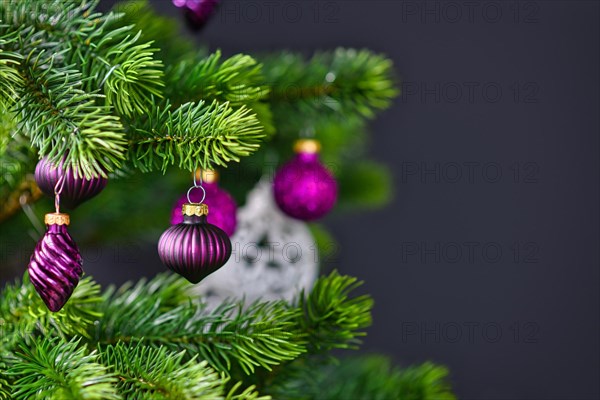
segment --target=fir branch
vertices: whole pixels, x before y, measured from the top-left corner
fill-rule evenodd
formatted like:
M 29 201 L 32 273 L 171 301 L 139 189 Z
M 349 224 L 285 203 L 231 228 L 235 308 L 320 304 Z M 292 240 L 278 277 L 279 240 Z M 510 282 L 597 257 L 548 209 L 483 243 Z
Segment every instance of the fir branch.
M 106 105 L 115 107 L 117 113 L 127 116 L 146 113 L 149 108 L 152 97 L 162 97 L 162 62 L 154 58 L 157 49 L 151 48 L 151 42 L 140 43 L 141 32 L 133 30 L 133 26 L 115 26 L 123 14 L 112 13 L 102 14 L 93 11 L 98 1 L 72 0 L 68 1 L 56 0 L 45 2 L 18 2 L 10 0 L 3 8 L 0 3 L 0 19 L 5 18 L 10 24 L 11 31 L 19 31 L 25 27 L 31 31 L 26 36 L 24 30 L 20 36 L 27 37 L 18 47 L 24 53 L 42 50 L 38 45 L 43 44 L 52 52 L 60 55 L 57 65 L 64 67 L 70 65 L 78 69 L 86 77 L 84 89 L 88 94 L 102 90 L 105 96 L 95 98 L 101 105 L 103 98 Z M 41 19 L 38 15 L 52 15 L 50 19 Z
M 227 394 L 224 400 L 270 400 L 272 396 L 262 396 L 256 391 L 256 387 L 253 385 L 242 389 L 243 385 L 242 382 L 238 382 L 233 385 Z M 225 378 L 228 380 L 230 378 Z M 240 390 L 243 391 L 238 392 Z
M 185 351 L 177 353 L 168 350 L 164 347 L 154 348 L 138 343 L 131 343 L 127 345 L 121 343 L 116 345 L 110 345 L 99 349 L 103 363 L 110 366 L 119 380 L 118 387 L 119 393 L 125 398 L 147 399 L 168 398 L 185 400 L 186 399 L 213 400 L 223 399 L 222 394 L 224 383 L 222 378 L 204 362 L 198 362 L 195 357 L 184 363 Z
M 58 313 L 50 313 L 25 274 L 22 282 L 18 280 L 14 283 L 5 287 L 0 298 L 0 331 L 3 335 L 3 339 L 0 345 L 1 352 L 9 352 L 13 350 L 16 343 L 21 343 L 38 334 L 44 336 L 60 336 L 64 338 L 80 335 L 88 337 L 94 323 L 102 315 L 96 310 L 101 300 L 99 285 L 87 277 L 81 280 L 66 305 Z
M 0 356 L 0 400 L 12 400 L 11 391 L 11 386 L 6 371 L 6 364 L 2 362 Z
M 15 67 L 20 64 L 20 56 L 16 53 L 3 51 L 2 48 L 7 45 L 7 40 L 0 38 L 0 109 L 6 110 L 15 103 L 17 96 L 18 89 L 22 87 L 24 83 L 21 77 Z
M 152 59 L 156 49 L 151 49 L 151 43 L 136 44 L 139 39 L 141 32 L 132 38 L 128 36 L 124 38 L 117 45 L 111 46 L 104 41 L 99 44 L 109 47 L 106 56 L 110 61 L 100 58 L 109 68 L 100 84 L 104 86 L 107 105 L 114 106 L 117 112 L 128 117 L 135 113 L 140 114 L 147 112 L 150 107 L 149 100 L 153 96 L 159 98 L 163 96 L 160 89 L 163 85 L 162 80 L 162 62 Z
M 126 140 L 124 140 L 123 129 L 118 117 L 108 114 L 104 108 L 95 104 L 95 99 L 98 95 L 89 94 L 82 90 L 83 75 L 70 67 L 61 67 L 54 65 L 55 55 L 47 57 L 42 53 L 37 55 L 30 53 L 19 72 L 26 82 L 20 94 L 20 100 L 16 111 L 20 116 L 19 129 L 30 137 L 32 144 L 38 148 L 41 156 L 47 155 L 53 163 L 58 163 L 62 160 L 79 174 L 89 178 L 100 175 L 104 176 L 119 166 L 124 156 Z
M 297 306 L 302 312 L 301 316 L 297 321 L 299 331 L 307 333 L 308 349 L 310 353 L 321 353 L 336 348 L 355 349 L 360 342 L 359 337 L 367 335 L 361 330 L 371 325 L 371 311 L 373 304 L 372 298 L 366 295 L 350 298 L 349 294 L 363 283 L 355 278 L 341 275 L 335 270 L 329 276 L 318 278 L 310 294 L 301 293 L 297 301 Z
M 225 304 L 209 313 L 203 305 L 191 302 L 183 303 L 176 307 L 167 309 L 163 303 L 165 296 L 161 289 L 148 296 L 134 296 L 135 291 L 148 293 L 147 286 L 157 286 L 165 277 L 160 277 L 133 290 L 120 291 L 110 296 L 101 309 L 104 316 L 96 328 L 95 340 L 102 344 L 128 343 L 140 339 L 143 343 L 158 346 L 162 345 L 175 351 L 188 350 L 189 354 L 197 354 L 215 368 L 221 371 L 229 371 L 234 365 L 238 365 L 247 373 L 251 373 L 257 365 L 267 369 L 286 360 L 291 360 L 303 352 L 303 344 L 298 342 L 292 330 L 293 320 L 297 313 L 281 302 L 256 304 L 243 311 L 241 305 Z
M 288 53 L 267 57 L 261 60 L 263 64 L 263 72 L 271 86 L 271 103 L 281 117 L 288 112 L 290 107 L 300 113 L 316 116 L 320 113 L 334 114 L 342 116 L 356 114 L 369 118 L 373 117 L 376 111 L 387 108 L 397 93 L 392 76 L 392 62 L 383 56 L 374 54 L 366 50 L 360 50 L 339 48 L 333 52 L 318 53 L 306 63 L 301 56 Z
M 181 102 L 199 100 L 217 100 L 221 102 L 228 102 L 235 107 L 246 105 L 262 100 L 268 95 L 268 90 L 261 72 L 261 65 L 248 55 L 239 54 L 225 60 L 221 60 L 221 52 L 218 51 L 205 58 L 194 56 L 180 62 L 169 69 L 167 74 L 168 78 L 167 91 L 171 99 L 177 99 Z
M 268 392 L 278 399 L 282 397 L 306 400 L 334 400 L 338 399 L 379 400 L 397 399 L 408 400 L 456 400 L 447 381 L 448 369 L 428 363 L 403 369 L 392 367 L 389 359 L 381 356 L 346 357 L 338 363 L 323 363 L 321 359 L 315 358 L 300 361 L 289 366 L 287 370 L 275 379 Z
M 152 42 L 140 43 L 141 32 L 133 33 L 133 26 L 126 26 L 113 29 L 112 24 L 121 16 L 109 14 L 103 25 L 89 35 L 85 40 L 86 46 L 81 46 L 74 50 L 71 57 L 78 61 L 81 68 L 85 67 L 91 78 L 86 86 L 87 90 L 91 92 L 99 88 L 103 90 L 107 106 L 112 106 L 118 114 L 128 117 L 145 114 L 152 108 L 153 98 L 162 98 L 163 80 L 162 61 L 154 58 L 157 49 L 152 47 Z
M 115 388 L 116 378 L 108 372 L 106 368 L 98 362 L 98 355 L 94 352 L 88 352 L 85 345 L 80 345 L 79 340 L 73 340 L 66 342 L 55 339 L 40 338 L 33 341 L 31 346 L 22 345 L 19 350 L 9 362 L 8 374 L 14 382 L 14 389 L 12 396 L 16 399 L 57 399 L 106 400 L 121 399 Z
M 171 112 L 168 104 L 162 107 L 157 107 L 147 120 L 131 125 L 128 133 L 133 139 L 130 149 L 130 158 L 135 167 L 145 172 L 156 170 L 165 171 L 169 165 L 176 165 L 180 168 L 192 171 L 199 167 L 206 168 L 217 166 L 226 166 L 228 162 L 239 161 L 240 157 L 247 156 L 258 149 L 260 141 L 265 135 L 255 115 L 245 108 L 234 109 L 227 103 L 220 104 L 215 101 L 208 106 L 203 100 L 196 103 L 187 103 Z

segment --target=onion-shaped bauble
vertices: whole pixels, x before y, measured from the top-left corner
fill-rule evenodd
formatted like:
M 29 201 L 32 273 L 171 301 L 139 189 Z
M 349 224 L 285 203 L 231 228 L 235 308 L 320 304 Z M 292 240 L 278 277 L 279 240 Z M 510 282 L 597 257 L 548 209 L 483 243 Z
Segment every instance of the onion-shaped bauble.
M 35 179 L 37 184 L 44 193 L 54 199 L 56 185 L 60 178 L 64 173 L 64 184 L 62 184 L 62 190 L 60 194 L 61 205 L 65 205 L 68 208 L 73 209 L 83 202 L 97 195 L 103 190 L 107 183 L 107 179 L 102 177 L 95 177 L 91 179 L 87 179 L 79 176 L 76 177 L 72 168 L 61 164 L 57 165 L 51 164 L 45 156 L 38 163 L 35 170 Z
M 331 172 L 320 162 L 318 154 L 319 148 L 318 142 L 311 140 L 301 140 L 296 143 L 295 149 L 297 153 L 293 159 L 281 167 L 275 175 L 273 185 L 274 197 L 278 206 L 283 212 L 292 217 L 301 220 L 308 221 L 320 218 L 327 214 L 335 204 L 337 199 L 337 184 Z
M 57 312 L 64 306 L 76 287 L 83 272 L 82 267 L 82 259 L 77 246 L 67 231 L 69 217 L 65 214 L 54 213 L 46 215 L 47 232 L 37 244 L 29 262 L 28 271 L 30 281 L 50 311 Z
M 205 179 L 203 185 L 205 192 L 205 198 L 203 202 L 209 207 L 211 211 L 207 217 L 207 222 L 211 224 L 215 225 L 225 231 L 230 238 L 234 234 L 237 223 L 237 205 L 231 195 L 226 191 L 220 188 L 216 179 Z M 183 222 L 182 206 L 189 201 L 185 193 L 177 201 L 172 211 L 171 218 L 171 224 L 174 225 Z M 193 202 L 201 202 L 203 194 L 201 190 L 195 190 L 190 193 L 190 200 Z M 212 173 L 213 178 L 217 173 Z
M 190 213 L 183 215 L 183 222 L 172 226 L 161 235 L 158 245 L 158 251 L 160 259 L 168 268 L 184 277 L 192 283 L 197 283 L 224 265 L 231 256 L 231 242 L 227 234 L 220 228 L 207 222 L 206 215 Z M 184 209 L 192 209 L 196 207 L 200 208 L 200 205 L 185 204 Z

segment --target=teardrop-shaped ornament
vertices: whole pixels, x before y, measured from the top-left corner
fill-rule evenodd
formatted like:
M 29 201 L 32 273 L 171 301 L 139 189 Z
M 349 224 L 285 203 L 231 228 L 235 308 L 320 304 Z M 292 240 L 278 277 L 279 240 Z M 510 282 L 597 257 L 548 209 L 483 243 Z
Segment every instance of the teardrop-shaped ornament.
M 47 227 L 47 231 L 37 244 L 29 262 L 28 269 L 29 278 L 34 287 L 50 311 L 55 312 L 61 310 L 71 296 L 83 273 L 82 266 L 82 258 L 76 244 L 68 232 L 67 227 L 70 221 L 69 215 L 61 213 L 50 213 L 45 215 L 45 223 Z

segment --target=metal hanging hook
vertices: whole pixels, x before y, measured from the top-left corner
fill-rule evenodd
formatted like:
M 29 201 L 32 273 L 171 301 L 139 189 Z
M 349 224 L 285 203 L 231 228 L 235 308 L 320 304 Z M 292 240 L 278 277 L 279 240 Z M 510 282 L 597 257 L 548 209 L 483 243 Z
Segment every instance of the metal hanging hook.
M 203 179 L 202 174 L 203 176 L 202 169 L 197 167 L 193 175 L 193 179 L 194 187 L 201 187 L 203 184 Z M 197 176 L 199 176 L 200 182 L 200 184 L 197 183 Z
M 199 178 L 200 182 L 198 185 L 197 178 L 197 174 L 198 168 L 196 168 L 193 174 L 193 186 L 188 189 L 187 195 L 187 199 L 189 203 L 194 204 L 202 204 L 204 201 L 206 197 L 206 192 L 202 185 L 203 184 L 202 175 L 202 171 L 200 170 Z M 190 195 L 193 189 L 201 189 L 203 194 L 202 198 L 199 202 L 195 202 L 191 201 Z
M 60 213 L 60 195 L 63 189 L 65 180 L 65 174 L 61 175 L 55 186 L 54 190 L 55 198 L 55 209 L 56 213 Z
M 204 201 L 206 197 L 206 193 L 205 189 L 201 186 L 193 186 L 189 188 L 187 194 L 187 199 L 189 203 L 194 204 L 202 204 Z M 201 189 L 203 194 L 202 197 L 202 199 L 198 202 L 194 202 L 190 199 L 190 195 L 193 189 Z

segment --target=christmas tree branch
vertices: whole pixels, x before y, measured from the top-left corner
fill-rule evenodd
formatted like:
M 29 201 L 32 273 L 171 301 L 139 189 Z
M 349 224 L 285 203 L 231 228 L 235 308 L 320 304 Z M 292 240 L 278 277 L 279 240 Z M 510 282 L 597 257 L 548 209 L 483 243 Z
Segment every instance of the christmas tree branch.
M 296 303 L 275 302 L 257 303 L 245 308 L 238 304 L 226 303 L 209 312 L 203 304 L 190 300 L 189 284 L 180 277 L 165 274 L 148 281 L 109 290 L 100 298 L 98 286 L 88 278 L 83 279 L 64 308 L 59 313 L 49 313 L 29 282 L 7 285 L 0 298 L 0 330 L 3 335 L 0 354 L 0 398 L 113 398 L 153 398 L 157 396 L 183 398 L 262 399 L 253 385 L 253 380 L 280 398 L 335 398 L 338 393 L 364 394 L 364 398 L 377 398 L 378 393 L 394 398 L 452 399 L 444 380 L 445 370 L 430 365 L 404 371 L 393 370 L 380 362 L 359 361 L 351 368 L 329 368 L 321 357 L 328 349 L 353 347 L 370 321 L 371 299 L 367 296 L 350 297 L 350 292 L 360 284 L 356 279 L 334 273 L 317 280 L 313 292 L 301 295 Z M 230 374 L 240 381 L 232 384 Z M 214 373 L 208 365 L 225 375 Z M 302 395 L 295 396 L 296 391 L 304 391 Z
M 17 53 L 3 51 L 2 48 L 10 42 L 6 39 L 0 38 L 0 112 L 7 109 L 14 104 L 17 94 L 18 89 L 22 87 L 24 83 L 21 77 L 18 73 L 15 67 L 20 64 L 20 57 Z
M 243 311 L 240 307 L 234 304 L 226 304 L 212 312 L 207 312 L 203 306 L 189 302 L 166 311 L 161 311 L 161 305 L 157 302 L 152 305 L 144 299 L 135 303 L 123 304 L 119 297 L 109 301 L 103 310 L 105 317 L 98 327 L 96 340 L 101 343 L 129 342 L 139 340 L 146 344 L 159 345 L 175 350 L 185 349 L 190 354 L 197 354 L 216 368 L 222 371 L 229 371 L 233 365 L 238 365 L 247 373 L 251 373 L 257 365 L 267 369 L 286 360 L 291 360 L 303 351 L 302 345 L 295 342 L 294 333 L 289 331 L 293 314 L 282 304 L 260 304 Z
M 33 287 L 26 275 L 22 282 L 18 280 L 14 283 L 6 286 L 3 290 L 0 299 L 0 331 L 4 339 L 0 342 L 0 349 L 2 354 L 8 354 L 14 350 L 15 345 L 37 335 L 48 336 L 59 336 L 63 338 L 68 338 L 76 336 L 89 337 L 95 322 L 102 314 L 98 312 L 98 306 L 101 301 L 99 285 L 89 278 L 82 279 L 67 304 L 58 313 L 50 313 Z
M 203 99 L 217 100 L 221 102 L 228 102 L 235 107 L 246 105 L 262 100 L 268 95 L 268 89 L 265 84 L 261 71 L 261 65 L 248 55 L 240 54 L 221 61 L 221 53 L 218 51 L 207 57 L 200 57 L 194 54 L 190 57 L 177 63 L 168 69 L 168 79 L 167 92 L 171 99 L 178 99 L 182 102 Z
M 117 381 L 115 376 L 108 371 L 106 367 L 100 364 L 96 351 L 88 352 L 86 345 L 80 345 L 79 340 L 73 340 L 66 342 L 57 339 L 37 338 L 29 345 L 21 345 L 19 349 L 10 360 L 7 372 L 13 381 L 16 389 L 11 394 L 14 399 L 67 399 L 112 400 L 123 399 L 118 395 L 115 385 Z
M 376 111 L 387 108 L 398 92 L 392 77 L 392 63 L 389 59 L 366 50 L 360 50 L 339 48 L 332 52 L 323 52 L 315 54 L 310 60 L 306 61 L 300 56 L 289 53 L 268 56 L 260 60 L 263 64 L 263 72 L 271 89 L 270 99 L 275 115 L 286 115 L 286 109 L 293 108 L 302 114 L 316 116 L 322 113 L 329 115 L 358 115 L 372 119 Z
M 39 51 L 37 44 L 43 41 L 48 43 L 46 51 L 61 55 L 57 63 L 61 66 L 74 66 L 88 78 L 83 89 L 90 94 L 103 90 L 106 105 L 114 106 L 117 113 L 123 115 L 143 114 L 149 105 L 150 96 L 161 97 L 162 77 L 162 61 L 154 59 L 154 54 L 157 50 L 150 47 L 151 43 L 139 43 L 141 33 L 133 30 L 133 26 L 122 26 L 118 28 L 114 25 L 124 15 L 114 13 L 102 14 L 93 12 L 98 1 L 68 1 L 54 0 L 47 2 L 18 1 L 11 0 L 0 4 L 0 19 L 13 23 L 6 28 L 18 32 L 29 40 L 21 40 L 18 47 L 22 52 Z M 47 20 L 36 18 L 41 13 L 53 16 Z
M 403 369 L 392 367 L 389 359 L 381 356 L 346 357 L 338 363 L 329 363 L 320 358 L 303 359 L 293 363 L 272 382 L 268 392 L 276 398 L 313 399 L 325 400 L 346 399 L 407 399 L 430 400 L 455 400 L 456 398 L 451 392 L 447 379 L 448 371 L 445 367 L 428 363 Z
M 27 58 L 21 72 L 26 83 L 24 89 L 20 94 L 20 101 L 16 111 L 20 115 L 19 128 L 29 136 L 32 143 L 42 155 L 47 155 L 52 162 L 58 163 L 62 160 L 79 174 L 88 178 L 99 175 L 106 176 L 106 172 L 118 168 L 124 156 L 126 142 L 124 138 L 123 128 L 119 118 L 106 112 L 105 108 L 95 104 L 95 97 L 100 95 L 88 94 L 82 90 L 82 75 L 74 68 L 53 66 L 54 56 L 45 59 L 42 53 L 34 58 Z
M 298 331 L 307 333 L 308 353 L 321 353 L 337 348 L 355 348 L 360 342 L 359 337 L 367 335 L 362 330 L 371 325 L 371 311 L 373 304 L 373 299 L 366 295 L 350 298 L 349 294 L 363 283 L 355 278 L 341 275 L 336 271 L 317 280 L 310 294 L 302 293 L 297 301 L 297 306 L 302 312 L 301 318 L 298 319 Z
M 162 98 L 163 79 L 162 62 L 153 58 L 157 49 L 151 47 L 151 42 L 140 43 L 141 32 L 133 34 L 131 25 L 111 30 L 109 19 L 102 30 L 107 29 L 108 33 L 100 31 L 98 39 L 94 46 L 87 46 L 77 52 L 72 53 L 72 57 L 76 57 L 80 62 L 87 61 L 88 65 L 80 65 L 81 69 L 87 68 L 94 79 L 88 80 L 87 90 L 93 91 L 100 87 L 104 91 L 106 105 L 114 107 L 117 114 L 129 117 L 136 115 L 142 115 L 149 111 L 153 103 L 153 98 Z
M 165 347 L 155 348 L 136 343 L 126 344 L 121 343 L 101 348 L 100 352 L 102 361 L 106 365 L 114 372 L 118 379 L 117 389 L 124 398 L 149 399 L 161 398 L 206 400 L 223 399 L 224 379 L 204 362 L 198 362 L 196 357 L 184 362 L 185 350 L 177 353 L 169 351 Z
M 254 114 L 244 107 L 234 109 L 227 103 L 220 104 L 215 101 L 210 104 L 200 101 L 196 103 L 186 103 L 171 112 L 169 105 L 159 106 L 144 120 L 129 127 L 128 134 L 133 139 L 130 145 L 130 159 L 134 166 L 142 171 L 165 170 L 170 165 L 176 165 L 180 168 L 192 171 L 199 167 L 206 168 L 217 166 L 225 166 L 230 162 L 239 160 L 255 151 L 264 135 L 262 128 Z

